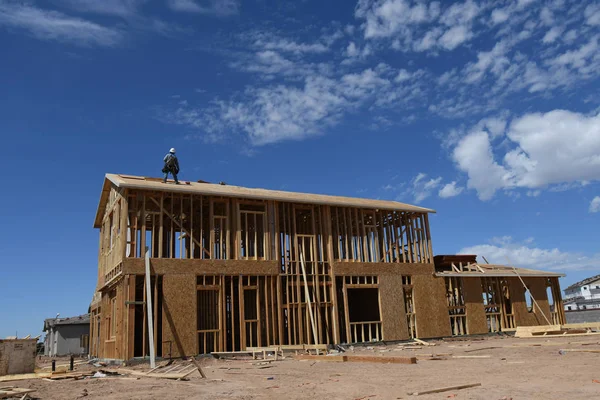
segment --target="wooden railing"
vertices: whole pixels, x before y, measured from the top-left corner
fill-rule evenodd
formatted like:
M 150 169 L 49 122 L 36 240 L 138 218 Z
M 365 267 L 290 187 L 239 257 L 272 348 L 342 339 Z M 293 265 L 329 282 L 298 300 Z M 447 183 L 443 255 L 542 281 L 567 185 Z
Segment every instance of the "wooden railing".
M 377 341 L 383 340 L 382 331 L 382 321 L 371 321 L 369 322 L 350 322 L 350 342 L 355 343 Z

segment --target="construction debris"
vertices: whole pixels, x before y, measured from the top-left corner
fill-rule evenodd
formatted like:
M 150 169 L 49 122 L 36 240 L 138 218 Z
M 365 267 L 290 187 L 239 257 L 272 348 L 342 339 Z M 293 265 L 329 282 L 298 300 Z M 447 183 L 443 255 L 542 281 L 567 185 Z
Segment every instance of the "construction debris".
M 359 362 L 382 363 L 407 364 L 416 364 L 417 361 L 416 357 L 396 357 L 374 356 L 348 355 L 329 355 L 325 356 L 309 355 L 298 355 L 295 359 L 304 360 L 331 361 L 336 362 Z
M 36 391 L 36 389 L 19 388 L 17 387 L 10 386 L 6 387 L 0 387 L 0 399 L 4 399 L 18 397 L 22 400 L 31 398 L 29 394 Z
M 581 336 L 600 335 L 600 323 L 582 323 L 580 324 L 552 325 L 534 326 L 518 326 L 515 333 L 516 338 L 548 337 Z
M 454 390 L 458 390 L 475 387 L 481 386 L 481 383 L 475 383 L 473 384 L 469 384 L 439 388 L 435 389 L 421 391 L 409 393 L 407 394 L 416 396 L 428 394 L 437 393 Z

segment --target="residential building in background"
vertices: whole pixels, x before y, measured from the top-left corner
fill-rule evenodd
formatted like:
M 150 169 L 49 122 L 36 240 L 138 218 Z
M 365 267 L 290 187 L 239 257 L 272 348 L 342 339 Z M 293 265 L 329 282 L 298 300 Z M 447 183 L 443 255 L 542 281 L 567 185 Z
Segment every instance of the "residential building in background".
M 600 309 L 600 275 L 596 275 L 573 284 L 564 290 L 565 294 L 563 303 L 565 311 L 572 311 L 596 309 Z
M 45 320 L 43 330 L 46 334 L 44 342 L 44 355 L 52 357 L 56 356 L 73 355 L 86 355 L 89 351 L 89 341 L 90 319 L 89 314 L 82 315 L 68 318 L 50 318 Z

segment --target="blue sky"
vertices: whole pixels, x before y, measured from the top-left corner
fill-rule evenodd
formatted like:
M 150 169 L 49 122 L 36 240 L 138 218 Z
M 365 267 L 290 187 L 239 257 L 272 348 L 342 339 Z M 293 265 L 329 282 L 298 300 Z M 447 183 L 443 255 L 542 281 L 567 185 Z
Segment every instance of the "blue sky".
M 182 167 L 181 178 L 278 189 L 397 200 L 437 209 L 431 220 L 435 254 L 476 253 L 494 262 L 567 273 L 562 287 L 599 272 L 598 225 L 600 221 L 600 2 L 535 0 L 432 2 L 409 0 L 310 1 L 168 0 L 82 0 L 0 1 L 0 132 L 3 141 L 4 189 L 0 201 L 0 264 L 3 272 L 0 281 L 0 336 L 39 334 L 45 317 L 86 313 L 96 283 L 98 231 L 91 228 L 105 172 L 159 176 L 165 151 L 176 146 Z

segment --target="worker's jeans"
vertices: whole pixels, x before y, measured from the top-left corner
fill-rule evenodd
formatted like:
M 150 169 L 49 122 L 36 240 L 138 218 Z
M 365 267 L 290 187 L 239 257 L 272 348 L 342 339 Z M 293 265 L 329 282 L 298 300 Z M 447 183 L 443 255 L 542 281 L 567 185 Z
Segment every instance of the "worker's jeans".
M 173 172 L 166 172 L 164 178 L 164 182 L 166 182 L 168 178 L 169 173 L 171 173 L 173 177 L 175 182 L 178 183 L 178 181 L 177 174 L 176 174 Z

